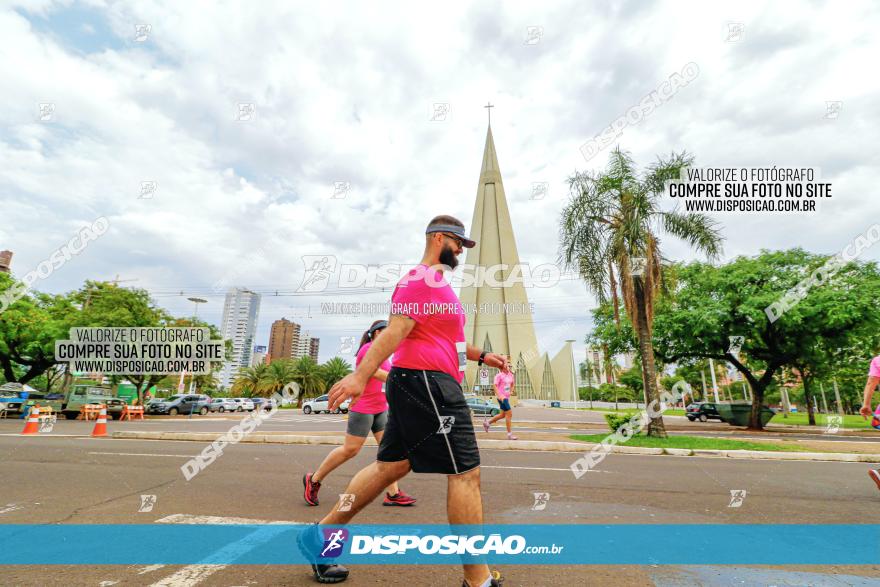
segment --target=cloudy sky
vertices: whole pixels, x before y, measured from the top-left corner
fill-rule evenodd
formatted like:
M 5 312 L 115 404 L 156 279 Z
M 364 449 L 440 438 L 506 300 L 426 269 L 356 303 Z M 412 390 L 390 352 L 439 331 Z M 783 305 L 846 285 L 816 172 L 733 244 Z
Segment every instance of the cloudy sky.
M 322 339 L 321 360 L 337 354 L 340 337 L 358 334 L 370 320 L 321 315 L 320 302 L 383 301 L 388 293 L 293 295 L 304 277 L 303 255 L 334 255 L 340 263 L 415 263 L 421 255 L 423 224 L 437 213 L 451 213 L 470 223 L 487 125 L 485 103 L 493 103 L 492 126 L 521 258 L 532 265 L 556 260 L 558 217 L 568 196 L 567 179 L 573 172 L 604 166 L 609 148 L 587 161 L 578 149 L 688 63 L 696 63 L 700 74 L 652 113 L 626 128 L 617 141 L 642 166 L 675 149 L 694 153 L 698 166 L 815 167 L 833 187 L 833 196 L 816 215 L 724 215 L 725 258 L 794 246 L 832 254 L 880 218 L 877 189 L 880 83 L 874 71 L 880 50 L 878 9 L 868 3 L 549 2 L 416 5 L 412 3 L 292 3 L 80 2 L 5 2 L 0 15 L 0 81 L 5 106 L 0 113 L 0 248 L 14 251 L 13 269 L 19 276 L 34 268 L 85 224 L 106 216 L 111 230 L 35 287 L 58 293 L 79 287 L 85 279 L 118 279 L 153 292 L 157 301 L 178 315 L 192 313 L 191 295 L 207 298 L 198 315 L 218 324 L 223 305 L 222 284 L 239 284 L 263 293 L 257 344 L 267 344 L 270 322 L 285 315 Z M 530 290 L 539 337 L 552 353 L 565 338 L 584 339 L 594 299 L 577 280 L 565 280 L 558 287 Z M 671 238 L 662 241 L 667 258 L 694 259 L 687 247 Z M 532 199 L 532 184 L 547 182 L 546 198 Z M 254 106 L 249 121 L 241 119 L 241 104 Z M 435 115 L 435 104 L 448 104 L 446 116 Z M 880 245 L 862 255 L 880 260 Z M 351 188 L 334 197 L 337 181 Z

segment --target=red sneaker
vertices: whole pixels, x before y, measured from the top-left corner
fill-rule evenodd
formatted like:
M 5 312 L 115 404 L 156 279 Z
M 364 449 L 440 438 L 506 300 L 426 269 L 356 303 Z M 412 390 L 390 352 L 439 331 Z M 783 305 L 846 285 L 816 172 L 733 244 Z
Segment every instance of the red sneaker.
M 383 501 L 383 506 L 412 506 L 417 500 L 400 489 L 397 494 L 393 496 L 387 493 Z
M 878 487 L 879 490 L 880 488 L 880 471 L 876 470 L 869 470 L 869 476 L 875 483 Z
M 308 473 L 303 476 L 304 494 L 304 498 L 307 504 L 311 506 L 319 506 L 318 493 L 322 483 L 312 481 L 312 473 Z

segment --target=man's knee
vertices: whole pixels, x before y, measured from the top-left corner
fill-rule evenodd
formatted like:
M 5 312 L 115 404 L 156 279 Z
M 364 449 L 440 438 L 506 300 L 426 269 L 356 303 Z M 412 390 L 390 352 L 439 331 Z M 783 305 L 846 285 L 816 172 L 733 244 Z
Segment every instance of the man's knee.
M 377 469 L 380 476 L 389 483 L 398 480 L 404 476 L 411 470 L 411 466 L 409 460 L 404 460 L 400 461 L 390 462 L 376 461 Z
M 480 480 L 480 466 L 464 473 L 448 476 L 449 481 L 453 483 L 460 483 L 466 485 L 474 485 L 479 486 Z

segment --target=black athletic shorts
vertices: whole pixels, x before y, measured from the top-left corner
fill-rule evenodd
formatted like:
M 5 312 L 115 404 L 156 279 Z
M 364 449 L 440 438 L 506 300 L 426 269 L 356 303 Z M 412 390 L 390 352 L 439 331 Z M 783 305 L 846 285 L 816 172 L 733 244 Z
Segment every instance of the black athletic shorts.
M 377 461 L 387 462 L 410 461 L 412 471 L 418 473 L 460 474 L 480 466 L 480 458 L 470 412 L 459 383 L 448 374 L 437 371 L 429 371 L 392 367 L 386 382 L 386 396 L 389 406 L 388 421 L 377 455 Z

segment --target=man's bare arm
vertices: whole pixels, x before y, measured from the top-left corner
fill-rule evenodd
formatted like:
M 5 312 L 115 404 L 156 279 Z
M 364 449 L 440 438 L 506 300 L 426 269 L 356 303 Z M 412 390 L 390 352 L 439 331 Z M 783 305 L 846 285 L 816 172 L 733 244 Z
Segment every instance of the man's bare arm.
M 876 376 L 869 376 L 866 383 L 863 396 L 863 405 L 859 412 L 866 420 L 871 414 L 871 400 L 874 391 L 880 381 L 880 377 Z
M 501 369 L 507 362 L 506 356 L 494 353 L 487 353 L 484 359 L 484 362 L 487 366 Z M 480 356 L 483 351 L 480 347 L 468 344 L 466 351 L 466 356 L 468 360 L 479 361 Z

